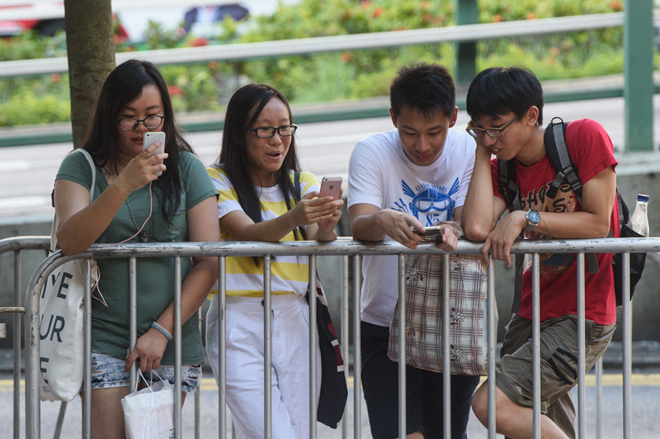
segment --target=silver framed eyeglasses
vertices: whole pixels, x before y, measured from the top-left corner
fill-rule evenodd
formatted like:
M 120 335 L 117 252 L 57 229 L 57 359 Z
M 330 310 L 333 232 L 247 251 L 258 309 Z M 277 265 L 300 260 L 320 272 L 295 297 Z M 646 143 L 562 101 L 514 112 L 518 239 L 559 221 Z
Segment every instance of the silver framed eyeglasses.
M 270 127 L 266 126 L 253 128 L 246 126 L 244 127 L 250 131 L 255 132 L 256 136 L 260 138 L 270 138 L 274 137 L 276 131 L 280 137 L 288 137 L 294 135 L 297 129 L 297 125 L 293 124 L 289 124 L 278 127 Z
M 148 129 L 154 129 L 159 127 L 162 123 L 164 116 L 158 115 L 151 115 L 146 118 L 141 120 L 130 117 L 123 118 L 118 121 L 120 127 L 123 131 L 127 131 L 136 130 L 141 122 Z
M 498 138 L 502 137 L 504 130 L 520 118 L 516 116 L 508 122 L 501 128 L 492 128 L 486 129 L 471 127 L 467 127 L 466 130 L 472 137 L 477 138 L 483 138 L 486 133 L 492 138 Z

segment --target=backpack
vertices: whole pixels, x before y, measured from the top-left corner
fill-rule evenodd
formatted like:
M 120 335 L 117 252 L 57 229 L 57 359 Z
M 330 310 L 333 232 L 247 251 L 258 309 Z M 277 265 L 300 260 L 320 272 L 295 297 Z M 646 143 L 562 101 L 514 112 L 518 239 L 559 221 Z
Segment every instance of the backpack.
M 558 117 L 554 117 L 547 127 L 544 136 L 545 149 L 553 166 L 558 170 L 558 174 L 550 184 L 546 194 L 549 198 L 554 198 L 561 183 L 565 180 L 570 184 L 577 198 L 579 204 L 581 204 L 582 185 L 576 172 L 576 168 L 571 159 L 565 140 L 566 128 L 568 124 Z M 508 161 L 498 160 L 499 182 L 499 189 L 506 201 L 509 210 L 522 210 L 519 198 L 519 190 L 516 183 L 515 166 L 513 159 Z M 632 298 L 636 285 L 641 278 L 645 263 L 646 253 L 630 253 L 630 298 Z M 629 210 L 617 189 L 616 193 L 619 211 L 620 229 L 620 238 L 643 237 L 628 226 L 629 218 Z M 615 288 L 616 306 L 621 306 L 623 302 L 622 282 L 623 278 L 623 259 L 621 253 L 615 253 L 612 260 Z M 516 295 L 520 294 L 522 282 L 522 255 L 516 255 Z M 595 274 L 599 271 L 595 253 L 586 254 L 586 258 L 590 273 Z M 519 296 L 514 301 L 514 309 L 519 303 Z

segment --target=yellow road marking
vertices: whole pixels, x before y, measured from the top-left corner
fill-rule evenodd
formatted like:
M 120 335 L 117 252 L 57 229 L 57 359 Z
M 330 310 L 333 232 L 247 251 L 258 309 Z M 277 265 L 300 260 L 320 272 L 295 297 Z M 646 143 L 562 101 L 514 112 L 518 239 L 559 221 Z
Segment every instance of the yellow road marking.
M 660 386 L 660 374 L 633 374 L 631 377 L 632 386 Z M 623 374 L 603 374 L 603 387 L 622 386 L 623 382 Z M 201 389 L 205 391 L 212 391 L 218 389 L 214 378 L 202 378 L 201 383 Z M 0 380 L 0 393 L 13 392 L 13 380 Z M 585 377 L 587 387 L 594 387 L 596 382 L 595 375 L 590 374 Z M 348 382 L 348 387 L 353 388 L 354 382 L 353 377 L 349 377 Z M 24 380 L 20 381 L 21 391 L 24 391 Z M 481 382 L 485 381 L 485 377 L 482 377 Z

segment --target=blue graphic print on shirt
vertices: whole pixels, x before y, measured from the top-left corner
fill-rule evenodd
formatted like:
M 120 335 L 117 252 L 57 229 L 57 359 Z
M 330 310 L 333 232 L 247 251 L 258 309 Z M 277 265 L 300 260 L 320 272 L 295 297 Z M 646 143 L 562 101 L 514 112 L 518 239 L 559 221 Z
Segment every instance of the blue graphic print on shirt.
M 422 183 L 416 186 L 414 190 L 402 179 L 402 189 L 404 194 L 411 199 L 408 203 L 401 198 L 394 203 L 393 210 L 409 213 L 413 215 L 427 227 L 439 221 L 450 221 L 455 205 L 455 201 L 451 197 L 458 192 L 460 184 L 457 177 L 452 186 L 448 191 L 446 187 L 427 183 Z

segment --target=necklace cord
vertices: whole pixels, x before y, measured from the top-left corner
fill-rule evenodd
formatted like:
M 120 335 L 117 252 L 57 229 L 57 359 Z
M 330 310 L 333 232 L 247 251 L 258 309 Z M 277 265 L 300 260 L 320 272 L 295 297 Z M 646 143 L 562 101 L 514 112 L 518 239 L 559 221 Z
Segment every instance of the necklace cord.
M 152 182 L 149 183 L 150 207 L 149 214 L 142 225 L 135 234 L 128 238 L 122 241 L 115 243 L 109 244 L 105 244 L 101 243 L 96 245 L 108 247 L 116 246 L 127 242 L 131 240 L 140 234 L 147 223 L 151 219 L 153 210 L 153 201 Z M 130 210 L 130 206 L 127 198 L 126 203 L 129 210 L 129 213 L 134 224 L 137 228 L 137 226 Z

